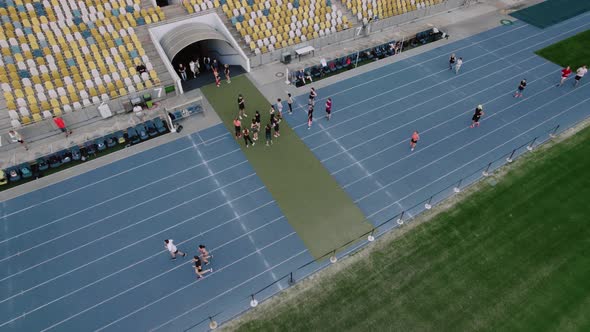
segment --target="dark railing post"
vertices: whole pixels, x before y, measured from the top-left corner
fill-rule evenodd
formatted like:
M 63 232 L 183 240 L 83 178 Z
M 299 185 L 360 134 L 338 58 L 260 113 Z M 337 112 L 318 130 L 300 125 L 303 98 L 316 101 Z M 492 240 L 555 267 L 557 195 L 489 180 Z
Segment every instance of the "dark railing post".
M 293 272 L 290 272 L 289 277 L 288 284 L 291 285 L 295 284 L 295 279 L 293 277 Z
M 375 228 L 373 228 L 373 229 L 368 236 L 367 240 L 370 242 L 373 242 L 375 240 L 374 236 Z
M 431 196 L 425 205 L 424 204 L 425 209 L 430 210 L 432 207 L 431 202 L 433 198 L 433 196 Z
M 215 330 L 218 326 L 218 323 L 212 318 L 214 317 L 209 317 L 209 327 L 211 330 Z
M 489 170 L 492 164 L 492 162 L 490 162 L 487 166 L 485 170 L 482 172 L 483 176 L 487 176 L 485 177 L 489 176 Z
M 332 254 L 330 257 L 330 262 L 332 263 L 336 263 L 338 259 L 336 256 L 336 250 L 334 250 L 333 249 Z
M 513 157 L 516 151 L 516 149 L 515 149 L 511 152 L 510 156 L 506 159 L 507 161 L 507 162 L 511 163 L 513 161 Z
M 251 296 L 250 306 L 254 308 L 255 307 L 258 305 L 258 301 L 255 298 L 253 293 Z
M 404 223 L 403 219 L 405 212 L 405 210 L 403 211 L 402 212 L 397 220 L 397 224 L 399 225 L 402 225 Z
M 455 186 L 453 190 L 454 190 L 455 193 L 459 193 L 461 190 L 462 179 L 463 181 L 462 177 L 458 182 L 456 186 Z
M 533 146 L 537 139 L 537 137 L 535 137 L 527 147 L 528 152 L 529 151 L 532 151 L 534 147 Z
M 556 133 L 560 126 L 561 125 L 557 125 L 554 129 L 555 130 L 552 130 L 550 134 L 549 133 L 550 138 L 554 138 L 556 137 Z

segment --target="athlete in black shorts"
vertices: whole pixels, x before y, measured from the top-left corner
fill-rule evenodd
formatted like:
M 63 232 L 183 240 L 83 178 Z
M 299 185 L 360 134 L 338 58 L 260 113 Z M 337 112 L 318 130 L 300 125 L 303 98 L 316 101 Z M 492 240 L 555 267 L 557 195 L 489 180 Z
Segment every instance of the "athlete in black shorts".
M 478 105 L 478 106 L 475 110 L 474 114 L 472 118 L 472 123 L 470 127 L 471 128 L 473 128 L 480 125 L 479 122 L 480 119 L 484 114 L 482 105 Z
M 526 79 L 523 79 L 520 83 L 517 90 L 514 95 L 514 97 L 523 97 L 523 92 L 526 87 L 527 84 Z

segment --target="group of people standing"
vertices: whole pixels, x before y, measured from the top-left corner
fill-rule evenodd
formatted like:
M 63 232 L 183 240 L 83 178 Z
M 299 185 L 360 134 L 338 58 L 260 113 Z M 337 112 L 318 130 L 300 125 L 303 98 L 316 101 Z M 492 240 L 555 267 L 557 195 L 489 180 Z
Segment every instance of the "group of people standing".
M 262 129 L 261 124 L 261 114 L 257 109 L 249 127 L 242 123 L 243 118 L 247 117 L 245 102 L 244 97 L 240 94 L 237 101 L 238 105 L 238 114 L 233 121 L 236 139 L 243 138 L 247 149 L 250 145 L 254 146 Z M 277 98 L 276 104 L 270 104 L 269 119 L 264 128 L 265 133 L 266 147 L 273 144 L 273 137 L 276 138 L 280 137 L 280 123 L 283 117 L 284 102 L 281 98 Z M 316 89 L 312 87 L 310 91 L 307 111 L 308 117 L 307 123 L 309 130 L 312 127 L 315 102 L 317 95 Z M 325 102 L 326 119 L 330 121 L 332 110 L 332 101 L 329 97 Z M 287 97 L 286 102 L 289 114 L 293 114 L 293 108 L 294 100 L 291 93 L 287 93 Z
M 203 66 L 207 72 L 212 71 L 214 76 L 217 87 L 220 87 L 221 81 L 219 72 L 220 64 L 216 59 L 211 60 L 211 57 L 204 57 L 202 61 L 203 62 Z M 192 74 L 192 78 L 196 78 L 201 72 L 201 62 L 200 58 L 196 58 L 195 60 L 191 60 L 188 65 L 188 68 Z M 177 70 L 182 80 L 184 81 L 188 80 L 187 71 L 187 67 L 182 63 L 180 63 Z M 230 72 L 229 64 L 224 64 L 223 69 L 224 73 L 227 83 L 231 83 Z

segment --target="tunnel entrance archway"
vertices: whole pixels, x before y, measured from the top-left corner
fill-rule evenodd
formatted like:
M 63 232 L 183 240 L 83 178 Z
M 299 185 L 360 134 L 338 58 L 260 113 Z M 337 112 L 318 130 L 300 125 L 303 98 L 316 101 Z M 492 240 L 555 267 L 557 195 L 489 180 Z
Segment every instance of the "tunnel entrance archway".
M 187 81 L 180 81 L 178 70 L 178 64 L 182 62 L 187 68 L 187 76 L 191 74 L 187 64 L 198 57 L 201 61 L 201 73 L 205 69 L 202 61 L 205 56 L 215 59 L 221 64 L 229 64 L 232 76 L 250 71 L 250 60 L 233 37 L 223 22 L 216 13 L 208 14 L 189 18 L 185 20 L 154 27 L 149 29 L 150 36 L 167 70 L 171 74 L 180 93 L 184 91 Z M 213 81 L 213 76 L 210 71 L 207 76 Z

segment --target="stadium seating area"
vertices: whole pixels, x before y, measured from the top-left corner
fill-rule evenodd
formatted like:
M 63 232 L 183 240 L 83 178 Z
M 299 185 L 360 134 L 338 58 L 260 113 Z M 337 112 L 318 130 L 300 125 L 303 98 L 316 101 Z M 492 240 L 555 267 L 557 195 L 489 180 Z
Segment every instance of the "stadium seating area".
M 330 0 L 295 0 L 291 1 L 285 0 L 216 0 L 212 1 L 194 0 L 185 0 L 184 5 L 190 13 L 211 9 L 220 6 L 231 22 L 241 35 L 251 51 L 257 54 L 264 53 L 333 33 L 351 27 L 347 18 Z
M 140 0 L 27 0 L 1 0 L 0 5 L 0 52 L 0 82 L 13 127 L 19 126 L 75 110 L 150 87 L 160 82 L 134 31 L 134 27 L 164 20 L 164 15 L 160 8 L 140 9 Z M 140 75 L 135 68 L 141 62 L 148 70 Z
M 353 15 L 356 15 L 357 19 L 366 23 L 368 20 L 376 17 L 380 19 L 402 14 L 442 2 L 444 0 L 342 0 L 342 2 L 346 7 L 348 9 L 352 11 Z

